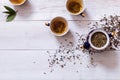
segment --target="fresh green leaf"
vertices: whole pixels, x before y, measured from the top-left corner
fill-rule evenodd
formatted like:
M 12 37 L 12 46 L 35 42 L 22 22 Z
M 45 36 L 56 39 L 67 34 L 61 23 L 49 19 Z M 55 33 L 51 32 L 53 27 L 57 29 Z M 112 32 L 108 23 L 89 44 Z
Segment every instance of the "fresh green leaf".
M 11 14 L 11 12 L 10 12 L 6 11 L 2 13 Z
M 15 16 L 16 18 L 17 11 L 16 11 L 11 8 L 7 6 L 4 6 L 4 8 L 8 11 L 2 12 L 8 15 L 6 19 L 7 22 L 9 22 L 13 20 L 14 20 Z
M 16 14 L 11 14 L 13 15 L 8 15 L 6 21 L 9 22 L 13 20 L 14 20 L 14 19 L 16 16 Z
M 16 11 L 11 8 L 7 6 L 4 6 L 4 8 L 10 12 L 15 13 Z

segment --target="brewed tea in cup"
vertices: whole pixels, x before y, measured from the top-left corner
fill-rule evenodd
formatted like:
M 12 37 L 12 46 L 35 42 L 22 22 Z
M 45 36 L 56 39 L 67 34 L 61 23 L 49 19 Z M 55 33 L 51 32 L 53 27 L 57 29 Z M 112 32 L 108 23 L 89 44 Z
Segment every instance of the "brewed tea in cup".
M 68 23 L 66 19 L 62 17 L 57 17 L 53 19 L 52 18 L 51 24 L 50 22 L 48 26 L 50 26 L 51 31 L 57 36 L 64 36 L 69 30 Z
M 85 9 L 85 7 L 83 1 L 84 0 L 67 0 L 66 5 L 66 7 L 69 13 L 73 15 L 78 15 L 82 13 Z
M 26 1 L 27 0 L 9 0 L 12 4 L 16 6 L 24 4 Z

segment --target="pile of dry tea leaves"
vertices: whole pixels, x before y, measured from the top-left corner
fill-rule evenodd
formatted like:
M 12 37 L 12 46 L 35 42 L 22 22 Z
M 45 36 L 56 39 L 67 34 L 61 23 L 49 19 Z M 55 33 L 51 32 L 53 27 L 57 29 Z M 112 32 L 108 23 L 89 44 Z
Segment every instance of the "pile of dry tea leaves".
M 101 52 L 103 51 L 98 51 L 91 48 L 89 43 L 87 42 L 89 33 L 84 35 L 80 35 L 79 33 L 75 32 L 75 33 L 77 37 L 78 38 L 76 43 L 75 44 L 77 45 L 74 45 L 74 42 L 68 41 L 70 39 L 65 39 L 66 43 L 69 43 L 66 46 L 70 46 L 72 48 L 66 48 L 63 42 L 60 43 L 64 45 L 64 46 L 59 46 L 59 49 L 51 53 L 52 52 L 48 51 L 47 52 L 49 56 L 48 63 L 49 61 L 49 67 L 51 68 L 55 66 L 56 65 L 62 66 L 60 67 L 63 68 L 66 66 L 67 62 L 73 62 L 73 64 L 76 64 L 76 60 L 78 61 L 82 60 L 80 59 L 82 58 L 80 53 L 75 51 L 82 51 L 84 53 L 92 55 L 97 52 Z M 104 50 L 110 50 L 108 49 L 117 50 L 115 49 L 119 48 L 120 44 L 120 17 L 116 15 L 114 16 L 110 15 L 112 16 L 106 17 L 105 17 L 98 22 L 94 23 L 95 24 L 91 26 L 93 27 L 89 27 L 90 31 L 92 31 L 92 30 L 101 28 L 106 31 L 109 35 L 110 39 L 110 44 L 108 48 Z M 94 59 L 92 58 L 91 58 L 92 60 Z M 82 62 L 79 63 L 82 64 Z
M 101 25 L 104 30 L 108 33 L 111 40 L 110 44 L 111 43 L 110 45 L 111 49 L 115 49 L 119 48 L 120 44 L 120 16 L 116 16 L 118 15 L 114 16 L 109 16 L 109 18 L 103 17 L 105 18 L 101 19 L 102 24 Z
M 120 45 L 120 16 L 115 15 L 115 16 L 110 15 L 112 16 L 102 18 L 100 21 L 95 23 L 91 29 L 91 31 L 97 29 L 102 29 L 107 32 L 110 38 L 110 45 L 108 46 L 109 47 L 104 50 L 114 50 L 119 49 Z M 98 52 L 102 52 L 100 51 L 99 51 L 92 49 L 87 41 L 88 37 L 84 38 L 83 39 L 85 40 L 81 46 L 81 48 L 83 52 L 87 52 L 91 54 Z

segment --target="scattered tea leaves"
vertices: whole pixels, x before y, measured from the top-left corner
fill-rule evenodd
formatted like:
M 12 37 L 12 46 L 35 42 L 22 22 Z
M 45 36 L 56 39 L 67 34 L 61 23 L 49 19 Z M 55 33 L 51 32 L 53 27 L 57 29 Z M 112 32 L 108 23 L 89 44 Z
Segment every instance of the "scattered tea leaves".
M 78 40 L 75 43 L 75 45 L 73 45 L 74 42 L 68 40 L 70 39 L 66 39 L 64 40 L 66 44 L 67 43 L 65 46 L 64 42 L 60 42 L 60 44 L 59 49 L 52 53 L 48 51 L 47 52 L 49 56 L 48 63 L 49 61 L 49 65 L 50 69 L 52 66 L 52 69 L 55 65 L 59 65 L 62 69 L 63 68 L 68 64 L 66 63 L 71 62 L 75 65 L 77 64 L 77 60 L 81 66 L 83 64 L 85 63 L 83 62 L 82 61 L 83 56 L 80 55 L 83 55 L 78 52 L 75 51 L 81 51 L 86 54 L 88 54 L 92 56 L 93 55 L 96 53 L 100 53 L 104 51 L 105 50 L 99 51 L 98 51 L 92 48 L 87 44 L 86 49 L 84 46 L 85 43 L 87 42 L 89 33 L 84 35 L 84 34 L 81 35 L 77 32 L 75 32 L 75 34 L 77 38 L 76 40 Z M 116 15 L 117 16 L 113 16 L 105 17 L 98 22 L 97 21 L 94 25 L 93 23 L 92 26 L 92 28 L 89 27 L 90 31 L 94 29 L 102 28 L 104 30 L 109 34 L 110 34 L 110 44 L 107 49 L 114 50 L 115 50 L 115 49 L 120 47 L 120 17 Z M 92 58 L 91 56 L 90 62 L 91 62 L 90 65 L 86 64 L 87 68 L 91 68 L 90 67 L 92 64 L 95 68 L 97 65 L 94 61 L 95 61 L 93 56 Z M 66 48 L 66 45 L 70 47 L 70 49 Z M 88 26 L 92 24 L 90 23 L 89 25 L 88 23 Z M 113 34 L 114 32 L 114 36 Z

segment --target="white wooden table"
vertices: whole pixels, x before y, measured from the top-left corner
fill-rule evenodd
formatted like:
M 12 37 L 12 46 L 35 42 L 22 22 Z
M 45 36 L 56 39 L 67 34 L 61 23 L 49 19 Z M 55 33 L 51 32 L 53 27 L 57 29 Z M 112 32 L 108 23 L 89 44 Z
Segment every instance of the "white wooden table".
M 65 4 L 66 0 L 28 0 L 24 5 L 17 7 L 12 6 L 9 0 L 0 0 L 0 80 L 120 80 L 120 52 L 119 50 L 115 51 L 104 51 L 106 52 L 99 54 L 95 54 L 94 57 L 93 55 L 96 66 L 88 65 L 90 62 L 90 56 L 86 54 L 83 56 L 81 65 L 74 65 L 69 63 L 66 67 L 62 69 L 58 66 L 56 66 L 54 72 L 50 73 L 49 70 L 50 70 L 48 66 L 48 54 L 46 54 L 46 51 L 52 51 L 57 49 L 60 44 L 58 43 L 61 42 L 66 38 L 73 41 L 76 40 L 74 33 L 77 32 L 80 34 L 86 33 L 89 31 L 88 28 L 88 23 L 97 21 L 105 15 L 103 14 L 109 15 L 113 14 L 117 14 L 120 15 L 120 0 L 84 0 L 86 7 L 86 12 L 85 10 L 86 17 L 76 16 L 72 16 L 66 11 Z M 51 32 L 49 28 L 44 25 L 45 22 L 50 22 L 50 20 L 56 16 L 60 16 L 64 17 L 68 20 L 70 29 L 70 33 L 69 33 L 64 37 L 55 37 Z M 5 10 L 3 6 L 5 5 L 9 6 L 19 11 L 15 20 L 9 23 L 5 22 L 5 18 L 6 18 L 5 14 L 1 13 Z M 82 52 L 79 54 L 83 54 Z M 46 73 L 48 74 L 43 74 Z

